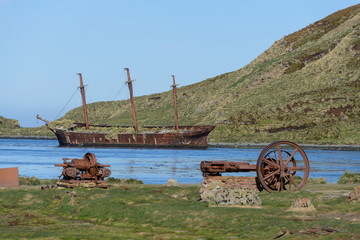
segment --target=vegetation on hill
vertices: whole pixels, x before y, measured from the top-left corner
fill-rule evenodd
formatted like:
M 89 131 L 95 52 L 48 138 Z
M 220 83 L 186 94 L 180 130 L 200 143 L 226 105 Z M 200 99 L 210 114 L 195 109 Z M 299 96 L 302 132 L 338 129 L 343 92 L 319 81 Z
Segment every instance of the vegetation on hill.
M 20 126 L 18 120 L 12 119 L 8 119 L 1 116 L 0 117 L 0 129 L 5 128 L 13 129 L 21 127 Z
M 209 136 L 211 142 L 269 142 L 282 139 L 304 143 L 327 144 L 360 144 L 360 93 L 360 4 L 335 13 L 277 41 L 268 49 L 242 69 L 220 75 L 195 84 L 178 88 L 178 105 L 180 125 L 198 125 L 209 124 L 217 126 Z M 138 97 L 135 100 L 139 125 L 174 125 L 172 91 L 162 93 Z M 90 123 L 132 125 L 131 109 L 129 101 L 114 101 L 89 104 L 88 109 Z M 82 107 L 71 110 L 60 120 L 83 121 Z
M 12 119 L 8 119 L 1 116 L 0 117 L 0 136 L 47 136 L 45 137 L 53 136 L 53 134 L 44 126 L 37 128 L 25 128 L 21 127 L 18 121 L 19 120 Z

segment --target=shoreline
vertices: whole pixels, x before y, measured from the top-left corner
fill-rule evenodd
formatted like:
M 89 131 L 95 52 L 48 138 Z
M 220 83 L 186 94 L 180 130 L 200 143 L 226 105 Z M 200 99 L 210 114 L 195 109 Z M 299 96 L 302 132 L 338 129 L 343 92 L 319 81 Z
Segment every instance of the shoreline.
M 12 136 L 0 135 L 0 139 L 30 139 L 47 140 L 56 140 L 56 139 L 55 135 L 54 137 L 50 136 Z
M 344 144 L 340 145 L 327 145 L 307 144 L 298 144 L 301 148 L 305 149 L 316 150 L 326 150 L 347 151 L 360 151 L 360 145 L 348 145 Z M 225 148 L 234 148 L 253 149 L 263 149 L 270 143 L 208 143 L 209 148 L 210 147 Z
M 349 145 L 345 144 L 335 145 L 328 145 L 308 144 L 298 144 L 301 148 L 305 149 L 318 150 L 325 150 L 348 151 L 360 151 L 360 145 Z M 263 149 L 270 143 L 214 143 L 210 142 L 212 143 L 208 143 L 208 147 L 211 148 L 233 148 L 254 149 Z M 10 136 L 0 135 L 0 139 L 24 139 L 47 140 L 56 140 L 56 137 L 50 136 Z

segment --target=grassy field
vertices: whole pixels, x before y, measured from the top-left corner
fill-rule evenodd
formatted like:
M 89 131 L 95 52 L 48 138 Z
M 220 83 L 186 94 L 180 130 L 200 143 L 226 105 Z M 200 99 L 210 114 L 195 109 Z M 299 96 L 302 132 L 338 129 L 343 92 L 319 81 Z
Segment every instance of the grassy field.
M 302 192 L 258 193 L 263 205 L 259 207 L 223 207 L 211 206 L 206 202 L 199 201 L 199 192 L 200 186 L 188 185 L 173 187 L 155 185 L 125 184 L 129 191 L 118 187 L 113 187 L 109 189 L 58 189 L 42 190 L 38 187 L 22 187 L 18 189 L 0 189 L 0 239 L 179 239 L 270 239 L 286 232 L 282 239 L 360 239 L 360 203 L 351 203 L 341 195 L 350 191 L 357 185 L 321 184 L 313 184 L 309 183 Z M 310 198 L 313 207 L 306 211 L 292 208 L 294 200 L 300 198 Z M 311 229 L 328 229 L 310 233 Z

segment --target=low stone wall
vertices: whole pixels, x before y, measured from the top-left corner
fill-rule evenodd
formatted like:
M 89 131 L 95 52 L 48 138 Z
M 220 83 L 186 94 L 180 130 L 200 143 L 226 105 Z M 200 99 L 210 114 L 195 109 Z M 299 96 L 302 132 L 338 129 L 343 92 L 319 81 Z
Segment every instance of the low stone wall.
M 230 204 L 228 205 L 238 204 L 243 205 L 248 204 L 252 205 L 257 204 L 262 204 L 256 193 L 258 190 L 256 179 L 256 177 L 249 177 L 227 176 L 204 176 L 202 186 L 200 190 L 200 195 L 202 200 L 205 201 L 213 202 L 217 204 Z

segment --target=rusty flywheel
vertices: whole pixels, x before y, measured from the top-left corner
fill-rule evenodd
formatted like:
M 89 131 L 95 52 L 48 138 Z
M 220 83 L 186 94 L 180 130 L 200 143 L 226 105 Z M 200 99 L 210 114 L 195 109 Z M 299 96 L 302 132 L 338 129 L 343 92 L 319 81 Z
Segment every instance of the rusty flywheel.
M 273 191 L 292 190 L 296 191 L 302 189 L 308 179 L 310 167 L 308 159 L 303 149 L 293 142 L 285 141 L 278 141 L 270 144 L 262 151 L 258 159 L 256 167 L 257 177 L 263 188 L 269 192 Z

